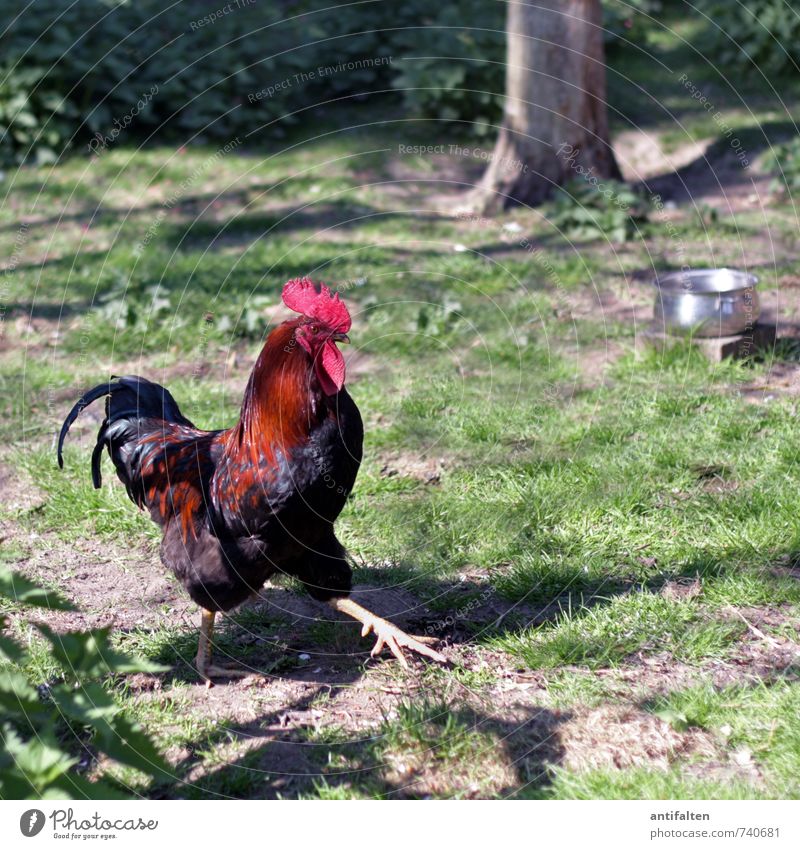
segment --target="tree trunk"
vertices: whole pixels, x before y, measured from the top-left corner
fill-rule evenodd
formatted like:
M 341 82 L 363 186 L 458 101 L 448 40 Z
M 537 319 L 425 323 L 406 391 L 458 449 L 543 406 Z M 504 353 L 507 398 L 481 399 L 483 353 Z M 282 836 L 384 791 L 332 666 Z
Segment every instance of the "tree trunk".
M 606 79 L 604 59 L 601 2 L 596 0 L 511 0 L 508 5 L 506 90 L 504 119 L 490 164 L 472 196 L 472 206 L 483 211 L 498 210 L 517 203 L 535 205 L 548 197 L 555 187 L 571 177 L 589 171 L 597 177 L 620 179 L 621 175 L 610 144 L 606 105 Z

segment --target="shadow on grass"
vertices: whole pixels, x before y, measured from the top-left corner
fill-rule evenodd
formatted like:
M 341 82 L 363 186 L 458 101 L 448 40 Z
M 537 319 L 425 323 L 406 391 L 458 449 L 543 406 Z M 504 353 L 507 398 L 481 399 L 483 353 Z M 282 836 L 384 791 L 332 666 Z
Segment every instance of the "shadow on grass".
M 256 238 L 265 238 L 273 233 L 283 235 L 300 230 L 311 231 L 317 239 L 325 231 L 350 231 L 378 221 L 382 223 L 387 221 L 398 222 L 417 220 L 419 215 L 410 213 L 382 210 L 372 206 L 340 200 L 336 201 L 317 201 L 299 205 L 289 204 L 279 209 L 264 212 L 252 211 L 221 220 L 196 219 L 187 223 L 182 222 L 171 224 L 162 231 L 167 247 L 174 250 L 189 248 L 196 249 L 198 242 L 207 246 L 246 247 Z M 442 218 L 428 212 L 426 218 Z
M 721 138 L 709 145 L 703 154 L 682 168 L 644 180 L 641 185 L 648 193 L 660 195 L 663 201 L 671 200 L 680 203 L 688 203 L 710 191 L 719 190 L 726 191 L 752 189 L 752 175 L 750 170 L 743 167 L 736 153 L 737 149 L 746 151 L 748 160 L 752 162 L 762 153 L 774 145 L 793 137 L 797 132 L 796 126 L 790 121 L 763 122 L 759 127 L 734 127 L 731 138 Z M 738 141 L 738 148 L 731 144 Z
M 173 200 L 169 206 L 163 201 L 131 207 L 118 207 L 105 205 L 89 192 L 73 195 L 71 190 L 67 198 L 61 187 L 56 186 L 56 195 L 50 199 L 65 199 L 72 196 L 91 203 L 73 212 L 55 215 L 27 223 L 29 229 L 49 229 L 68 223 L 104 225 L 115 224 L 128 220 L 137 220 L 145 216 L 153 217 L 167 210 L 189 215 L 195 215 L 215 203 L 234 204 L 245 207 L 253 195 L 268 196 L 271 192 L 279 190 L 281 198 L 297 184 L 299 193 L 308 188 L 307 181 L 300 178 L 290 178 L 285 180 L 263 183 L 255 183 L 246 190 L 231 189 L 224 192 L 202 192 L 173 196 L 167 195 L 167 200 Z M 15 186 L 15 191 L 37 195 L 43 190 L 47 193 L 49 186 L 31 185 Z M 0 226 L 0 232 L 14 232 L 19 229 L 19 222 L 12 223 Z M 78 184 L 77 189 L 83 188 Z
M 429 699 L 401 702 L 396 718 L 385 719 L 378 728 L 346 731 L 315 726 L 311 711 L 321 693 L 330 699 L 346 691 L 347 685 L 337 688 L 315 688 L 298 699 L 246 722 L 226 724 L 192 744 L 190 753 L 176 765 L 177 783 L 163 783 L 153 787 L 149 795 L 154 798 L 188 797 L 293 798 L 300 796 L 398 798 L 485 796 L 540 796 L 550 782 L 551 769 L 561 763 L 565 754 L 558 730 L 572 715 L 535 706 L 527 707 L 513 718 L 500 719 L 486 711 Z M 184 778 L 200 763 L 196 753 L 232 744 L 242 750 L 228 760 L 221 756 L 218 763 L 205 761 L 203 776 L 192 782 Z M 286 727 L 299 714 L 303 723 Z
M 533 704 L 517 704 L 503 715 L 502 704 L 466 704 L 455 699 L 437 699 L 433 688 L 419 688 L 419 681 L 411 680 L 407 695 L 380 724 L 362 724 L 344 729 L 335 724 L 343 714 L 343 703 L 335 698 L 343 696 L 348 709 L 353 710 L 351 693 L 363 670 L 353 666 L 334 684 L 311 681 L 301 696 L 244 722 L 228 723 L 192 744 L 192 752 L 176 766 L 177 785 L 161 784 L 150 792 L 156 797 L 170 797 L 178 793 L 190 797 L 227 796 L 238 798 L 266 798 L 308 796 L 328 798 L 370 797 L 383 798 L 456 797 L 460 796 L 546 798 L 555 767 L 563 765 L 566 751 L 561 729 L 573 714 Z M 796 662 L 789 667 L 765 668 L 753 678 L 767 683 L 799 674 Z M 657 702 L 642 702 L 641 707 L 649 712 L 659 708 Z M 200 766 L 202 773 L 195 781 L 186 780 Z M 197 752 L 215 752 L 201 763 Z M 216 747 L 232 746 L 227 755 Z M 401 682 L 392 692 L 403 691 Z
M 503 714 L 502 705 L 473 692 L 468 705 L 426 682 L 417 665 L 400 679 L 392 661 L 364 688 L 366 655 L 372 640 L 361 640 L 356 622 L 332 620 L 328 610 L 292 590 L 267 589 L 259 603 L 224 620 L 216 642 L 216 662 L 238 662 L 263 675 L 263 680 L 220 682 L 209 697 L 209 710 L 216 711 L 214 699 L 226 700 L 234 718 L 193 738 L 175 766 L 175 776 L 152 787 L 148 794 L 156 798 L 199 797 L 270 798 L 310 795 L 331 798 L 358 796 L 404 798 L 457 795 L 546 797 L 553 769 L 564 761 L 564 746 L 559 730 L 571 714 L 534 704 L 518 704 Z M 683 589 L 693 593 L 698 576 L 709 584 L 735 576 L 752 557 L 753 551 L 728 552 L 724 563 L 715 552 L 699 552 L 695 559 L 674 568 L 654 568 L 649 576 L 590 580 L 537 606 L 517 604 L 495 595 L 433 633 L 450 645 L 466 645 L 474 641 L 476 625 L 487 636 L 512 635 L 529 626 L 552 622 L 578 598 L 583 609 L 611 604 L 615 597 L 644 590 L 680 600 Z M 423 633 L 440 621 L 409 591 L 381 591 L 359 585 L 355 594 L 370 593 L 372 608 L 410 630 Z M 160 678 L 165 685 L 190 682 L 202 688 L 188 662 L 196 653 L 196 631 L 154 635 L 146 653 L 162 662 L 182 664 Z M 433 591 L 439 599 L 481 598 L 487 588 L 483 582 L 454 580 L 427 581 L 424 594 Z M 770 570 L 776 581 L 800 580 L 800 551 L 792 549 L 761 564 L 760 571 Z M 752 667 L 752 676 L 767 681 L 798 673 L 796 657 L 791 668 Z M 381 689 L 401 698 L 382 702 Z

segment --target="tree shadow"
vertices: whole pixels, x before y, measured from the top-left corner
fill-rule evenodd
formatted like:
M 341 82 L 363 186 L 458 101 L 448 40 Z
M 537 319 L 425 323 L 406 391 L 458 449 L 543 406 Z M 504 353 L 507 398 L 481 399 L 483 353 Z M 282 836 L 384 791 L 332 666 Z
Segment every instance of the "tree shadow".
M 352 231 L 376 219 L 400 222 L 418 218 L 416 214 L 389 210 L 384 210 L 363 203 L 322 200 L 300 205 L 290 204 L 274 210 L 248 212 L 221 220 L 197 218 L 189 222 L 178 222 L 165 225 L 159 236 L 162 243 L 172 250 L 197 249 L 199 243 L 210 249 L 241 247 L 249 245 L 257 238 L 265 238 L 273 234 L 282 236 L 300 230 L 309 230 L 317 238 L 328 231 Z M 341 247 L 337 242 L 336 249 Z
M 363 729 L 318 725 L 312 712 L 321 695 L 331 700 L 348 689 L 348 684 L 333 688 L 315 687 L 301 697 L 247 721 L 229 723 L 194 741 L 175 768 L 176 782 L 158 782 L 148 795 L 152 798 L 174 798 L 176 794 L 190 798 L 226 797 L 237 798 L 290 798 L 314 795 L 333 797 L 348 795 L 389 798 L 539 795 L 551 781 L 552 768 L 561 764 L 565 755 L 559 729 L 572 715 L 533 705 L 521 707 L 512 718 L 499 718 L 487 707 L 458 704 L 451 701 L 409 698 L 400 702 L 401 718 L 396 721 L 386 716 L 381 724 Z M 239 751 L 229 760 L 210 766 L 196 781 L 188 777 L 201 763 L 197 753 L 230 744 Z
M 732 129 L 730 138 L 720 138 L 708 145 L 704 153 L 680 169 L 642 180 L 638 186 L 649 193 L 660 195 L 663 201 L 673 201 L 677 203 L 692 203 L 709 192 L 751 189 L 754 175 L 750 169 L 743 166 L 737 150 L 745 151 L 747 160 L 751 163 L 764 151 L 797 135 L 797 127 L 792 121 L 774 121 L 763 123 L 757 127 L 747 126 Z
M 213 700 L 222 698 L 233 718 L 194 735 L 175 764 L 175 774 L 153 786 L 148 794 L 154 798 L 195 797 L 272 798 L 301 796 L 409 798 L 456 795 L 544 797 L 554 769 L 564 762 L 565 748 L 560 729 L 572 715 L 521 699 L 509 707 L 465 687 L 468 697 L 456 698 L 439 677 L 430 678 L 421 661 L 400 677 L 396 665 L 377 660 L 375 673 L 366 678 L 366 654 L 372 642 L 360 640 L 358 624 L 331 612 L 291 588 L 264 590 L 261 601 L 228 618 L 218 633 L 217 651 L 220 662 L 245 660 L 262 677 L 220 684 L 211 691 L 209 711 L 216 716 Z M 475 625 L 482 630 L 481 637 L 498 637 L 552 621 L 579 601 L 584 609 L 608 604 L 623 594 L 646 591 L 678 598 L 699 579 L 722 580 L 740 571 L 740 564 L 753 558 L 750 550 L 724 552 L 700 551 L 691 561 L 624 578 L 589 580 L 542 603 L 520 607 L 516 618 L 509 613 L 515 604 L 496 595 L 434 632 L 449 646 L 465 646 L 475 641 Z M 359 584 L 353 594 L 380 614 L 423 634 L 442 619 L 409 590 L 382 590 Z M 487 587 L 482 581 L 451 579 L 433 581 L 439 598 L 481 597 Z M 800 550 L 791 549 L 769 561 L 776 578 L 800 580 Z M 769 660 L 758 676 L 764 683 L 800 673 L 795 655 L 771 670 Z M 203 686 L 188 666 L 159 677 L 164 685 L 195 683 L 198 703 L 202 704 Z M 170 643 L 179 656 L 193 657 L 197 633 L 186 633 Z M 459 682 L 457 668 L 446 673 L 447 682 Z
M 160 213 L 173 211 L 188 215 L 212 208 L 213 204 L 238 205 L 244 208 L 253 195 L 268 195 L 279 192 L 280 197 L 296 188 L 307 187 L 308 179 L 303 177 L 293 177 L 280 180 L 252 183 L 246 190 L 233 188 L 223 192 L 198 192 L 182 195 L 168 195 L 164 201 L 149 203 L 133 207 L 118 207 L 105 204 L 90 193 L 78 196 L 92 203 L 70 213 L 62 213 L 26 223 L 29 230 L 48 229 L 68 223 L 90 225 L 94 222 L 106 224 L 137 220 L 143 217 L 153 218 Z M 19 191 L 30 194 L 39 192 L 41 187 L 37 184 L 18 187 Z M 19 228 L 19 221 L 0 226 L 0 232 L 16 232 Z M 58 199 L 65 199 L 60 193 Z

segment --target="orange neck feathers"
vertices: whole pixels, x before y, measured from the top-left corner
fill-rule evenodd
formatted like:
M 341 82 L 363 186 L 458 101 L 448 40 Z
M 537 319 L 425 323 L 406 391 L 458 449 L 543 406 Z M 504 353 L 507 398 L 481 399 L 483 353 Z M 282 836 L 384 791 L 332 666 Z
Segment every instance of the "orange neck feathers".
M 323 399 L 311 358 L 295 338 L 295 331 L 302 319 L 285 322 L 271 332 L 256 362 L 245 390 L 239 422 L 227 433 L 227 449 L 238 454 L 244 454 L 257 463 L 259 457 L 272 462 L 276 451 L 287 454 L 296 446 L 305 442 L 311 430 L 320 422 L 323 415 Z

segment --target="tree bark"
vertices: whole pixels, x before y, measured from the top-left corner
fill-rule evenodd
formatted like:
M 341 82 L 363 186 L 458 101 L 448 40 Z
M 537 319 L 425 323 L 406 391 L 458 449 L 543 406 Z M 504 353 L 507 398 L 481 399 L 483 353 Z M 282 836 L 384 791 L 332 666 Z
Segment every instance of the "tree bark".
M 471 198 L 471 207 L 489 212 L 517 204 L 535 205 L 546 199 L 554 188 L 573 176 L 590 171 L 597 177 L 621 179 L 621 175 L 609 139 L 601 0 L 511 0 L 508 4 L 506 90 L 503 122 L 489 166 Z

